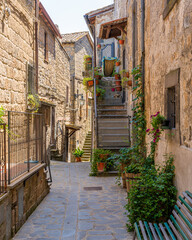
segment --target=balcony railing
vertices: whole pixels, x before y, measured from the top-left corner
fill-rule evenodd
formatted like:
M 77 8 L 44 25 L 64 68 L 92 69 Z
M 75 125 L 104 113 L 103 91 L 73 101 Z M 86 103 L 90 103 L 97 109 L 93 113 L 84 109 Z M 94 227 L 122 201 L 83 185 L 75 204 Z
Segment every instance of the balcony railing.
M 24 173 L 28 172 L 37 165 L 41 163 L 46 162 L 46 140 L 45 127 L 43 118 L 43 114 L 33 113 L 29 113 L 9 111 L 8 114 L 8 185 L 13 180 L 18 177 Z

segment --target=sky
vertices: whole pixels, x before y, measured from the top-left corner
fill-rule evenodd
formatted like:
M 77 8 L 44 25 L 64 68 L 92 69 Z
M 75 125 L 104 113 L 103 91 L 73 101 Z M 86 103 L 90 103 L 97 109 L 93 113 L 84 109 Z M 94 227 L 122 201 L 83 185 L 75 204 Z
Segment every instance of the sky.
M 55 24 L 59 25 L 59 27 L 61 34 L 68 33 L 84 31 L 88 31 L 88 29 L 83 16 L 84 15 L 89 12 L 108 5 L 112 4 L 115 0 L 40 0 L 41 2 L 44 6 L 49 15 Z

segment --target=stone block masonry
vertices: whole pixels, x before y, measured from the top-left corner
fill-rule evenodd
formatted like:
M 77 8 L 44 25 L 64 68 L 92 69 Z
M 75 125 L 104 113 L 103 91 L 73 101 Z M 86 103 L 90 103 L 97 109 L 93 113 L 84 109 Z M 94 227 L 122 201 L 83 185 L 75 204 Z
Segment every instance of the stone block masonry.
M 24 175 L 18 179 L 12 184 L 8 187 L 8 192 L 0 197 L 0 240 L 7 240 L 14 236 L 15 234 L 21 227 L 27 219 L 46 195 L 47 195 L 49 191 L 49 187 L 46 179 L 46 175 L 44 171 L 44 164 L 37 167 L 29 173 Z

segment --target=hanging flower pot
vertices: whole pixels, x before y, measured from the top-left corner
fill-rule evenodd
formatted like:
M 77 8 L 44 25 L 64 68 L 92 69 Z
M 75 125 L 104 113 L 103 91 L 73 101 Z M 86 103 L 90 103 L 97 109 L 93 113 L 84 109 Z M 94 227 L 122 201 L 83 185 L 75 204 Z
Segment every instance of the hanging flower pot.
M 119 42 L 120 45 L 124 45 L 124 40 L 120 39 Z
M 88 86 L 90 87 L 94 85 L 94 81 L 92 80 L 88 80 L 90 81 L 87 81 Z
M 101 49 L 101 44 L 98 44 L 97 47 L 99 49 Z
M 115 89 L 116 87 L 116 91 L 122 91 L 122 87 L 120 86 L 116 86 Z
M 128 80 L 128 83 L 127 81 L 128 86 L 132 86 L 132 80 Z
M 121 64 L 120 60 L 119 62 L 118 60 L 115 64 L 117 65 L 115 66 L 120 66 Z
M 120 78 L 120 74 L 116 73 L 115 76 L 114 74 L 115 80 L 119 80 Z
M 116 86 L 121 86 L 121 80 L 117 80 L 119 81 L 115 81 Z

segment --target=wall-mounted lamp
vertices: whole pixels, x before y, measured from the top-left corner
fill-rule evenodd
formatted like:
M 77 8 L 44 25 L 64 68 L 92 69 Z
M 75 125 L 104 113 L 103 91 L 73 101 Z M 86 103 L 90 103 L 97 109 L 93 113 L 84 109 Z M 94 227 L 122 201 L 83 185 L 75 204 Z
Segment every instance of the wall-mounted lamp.
M 76 100 L 77 98 L 78 100 L 79 96 L 81 96 L 80 100 L 79 98 L 80 106 L 83 106 L 85 103 L 85 99 L 83 98 L 83 94 L 74 94 Z

